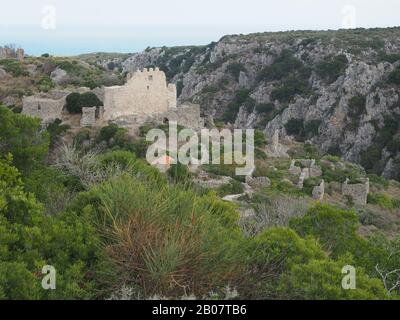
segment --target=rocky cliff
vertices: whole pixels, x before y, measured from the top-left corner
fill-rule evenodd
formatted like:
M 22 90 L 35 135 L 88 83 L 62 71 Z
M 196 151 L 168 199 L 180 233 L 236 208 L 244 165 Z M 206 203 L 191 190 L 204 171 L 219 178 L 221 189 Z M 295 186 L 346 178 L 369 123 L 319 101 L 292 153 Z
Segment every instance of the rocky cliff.
M 324 151 L 341 156 L 347 160 L 360 163 L 368 170 L 393 178 L 400 177 L 400 100 L 400 28 L 363 29 L 317 32 L 305 31 L 226 36 L 216 43 L 200 47 L 149 48 L 144 52 L 113 60 L 112 66 L 131 72 L 144 67 L 157 66 L 165 71 L 170 81 L 176 83 L 180 101 L 189 101 L 201 104 L 203 114 L 220 121 L 229 122 L 238 127 L 263 129 L 270 138 L 276 129 L 289 139 L 312 141 Z M 104 65 L 110 62 L 100 61 Z

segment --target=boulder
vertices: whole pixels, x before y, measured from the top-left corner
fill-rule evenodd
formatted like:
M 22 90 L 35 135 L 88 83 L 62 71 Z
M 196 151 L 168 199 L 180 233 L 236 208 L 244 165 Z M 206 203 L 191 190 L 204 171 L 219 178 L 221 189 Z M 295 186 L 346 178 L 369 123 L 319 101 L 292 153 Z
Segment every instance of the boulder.
M 60 68 L 56 68 L 50 75 L 50 76 L 54 83 L 58 84 L 56 85 L 60 85 L 64 84 L 69 81 L 69 77 L 66 71 Z

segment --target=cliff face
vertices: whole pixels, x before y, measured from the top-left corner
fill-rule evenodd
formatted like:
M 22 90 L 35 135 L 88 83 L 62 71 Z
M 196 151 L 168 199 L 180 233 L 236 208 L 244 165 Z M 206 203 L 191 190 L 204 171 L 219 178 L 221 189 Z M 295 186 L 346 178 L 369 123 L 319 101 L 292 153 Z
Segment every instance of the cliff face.
M 400 166 L 400 100 L 400 27 L 387 29 L 353 30 L 316 32 L 307 31 L 228 36 L 215 43 L 202 47 L 154 48 L 113 62 L 119 64 L 126 71 L 134 71 L 143 67 L 157 66 L 165 71 L 169 80 L 177 85 L 180 102 L 189 101 L 201 104 L 203 114 L 225 122 L 234 123 L 237 127 L 263 129 L 269 138 L 277 128 L 289 139 L 310 140 L 323 150 L 341 156 L 345 159 L 363 164 L 368 170 L 397 179 Z

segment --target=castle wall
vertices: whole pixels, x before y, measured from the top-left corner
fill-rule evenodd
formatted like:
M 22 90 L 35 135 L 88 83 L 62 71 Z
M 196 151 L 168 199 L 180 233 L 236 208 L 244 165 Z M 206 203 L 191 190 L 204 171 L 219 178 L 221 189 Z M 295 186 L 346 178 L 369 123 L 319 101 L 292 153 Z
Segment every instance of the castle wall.
M 22 114 L 28 115 L 33 117 L 37 117 L 41 118 L 45 122 L 49 122 L 53 121 L 58 118 L 62 120 L 62 112 L 65 105 L 66 99 L 66 93 L 63 97 L 57 96 L 57 99 L 44 96 L 31 96 L 23 98 L 23 107 Z
M 166 75 L 157 68 L 154 70 L 152 69 L 135 72 L 124 86 L 104 87 L 104 120 L 113 120 L 120 117 L 134 115 L 148 115 L 167 112 L 170 109 L 176 108 L 176 100 L 177 95 L 175 85 L 171 84 L 167 85 Z

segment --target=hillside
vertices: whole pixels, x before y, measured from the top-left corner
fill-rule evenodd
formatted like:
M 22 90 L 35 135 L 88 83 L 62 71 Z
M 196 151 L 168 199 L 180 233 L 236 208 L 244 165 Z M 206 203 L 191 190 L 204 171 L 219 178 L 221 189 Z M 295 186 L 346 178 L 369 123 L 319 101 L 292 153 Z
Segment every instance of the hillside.
M 190 101 L 201 104 L 204 116 L 212 116 L 214 120 L 234 123 L 236 127 L 259 128 L 271 137 L 276 129 L 280 129 L 282 133 L 299 141 L 311 140 L 323 151 L 340 156 L 349 161 L 360 163 L 371 173 L 383 174 L 388 178 L 399 178 L 400 166 L 400 130 L 399 126 L 400 108 L 399 96 L 400 74 L 400 28 L 363 29 L 332 31 L 302 31 L 225 36 L 220 41 L 201 47 L 150 48 L 143 52 L 124 57 L 115 57 L 110 60 L 96 60 L 100 64 L 122 69 L 131 72 L 144 67 L 157 66 L 164 70 L 171 81 L 177 84 L 180 101 Z

